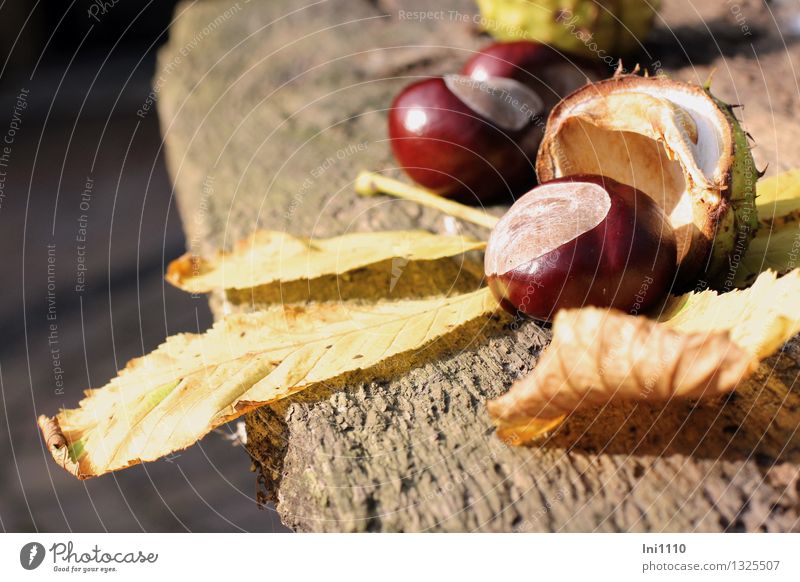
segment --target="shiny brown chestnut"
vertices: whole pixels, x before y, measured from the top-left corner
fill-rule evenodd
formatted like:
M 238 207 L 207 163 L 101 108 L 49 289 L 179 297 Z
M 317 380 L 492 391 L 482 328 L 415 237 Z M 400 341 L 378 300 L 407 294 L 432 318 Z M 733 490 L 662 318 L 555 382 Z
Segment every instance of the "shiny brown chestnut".
M 498 222 L 489 239 L 485 257 L 485 271 L 491 291 L 507 311 L 545 321 L 551 320 L 557 310 L 588 305 L 615 308 L 637 315 L 653 307 L 670 291 L 677 269 L 677 251 L 675 235 L 666 215 L 656 202 L 640 190 L 605 177 L 593 175 L 576 175 L 543 183 L 519 199 Z
M 528 143 L 532 133 L 534 117 L 542 111 L 542 100 L 527 87 L 511 79 L 497 78 L 481 81 L 458 75 L 448 75 L 442 78 L 433 78 L 417 82 L 407 87 L 394 99 L 388 114 L 390 143 L 397 162 L 414 181 L 441 195 L 469 200 L 485 201 L 505 195 L 522 193 L 536 183 L 533 165 L 541 131 L 536 131 L 535 143 Z
M 605 75 L 602 66 L 587 60 L 562 54 L 543 44 L 524 40 L 509 42 L 498 42 L 490 45 L 472 56 L 463 67 L 461 73 L 477 80 L 484 80 L 494 77 L 511 78 L 524 84 L 533 90 L 542 100 L 547 111 L 561 99 L 588 82 L 598 80 Z

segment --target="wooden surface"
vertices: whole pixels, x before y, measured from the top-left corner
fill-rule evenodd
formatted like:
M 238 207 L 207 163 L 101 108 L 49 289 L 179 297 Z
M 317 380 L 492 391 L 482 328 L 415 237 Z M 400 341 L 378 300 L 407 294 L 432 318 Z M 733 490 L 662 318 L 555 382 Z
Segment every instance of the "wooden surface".
M 548 441 L 529 448 L 508 448 L 494 436 L 483 405 L 532 368 L 549 332 L 529 322 L 514 330 L 489 321 L 483 328 L 464 330 L 439 349 L 415 355 L 411 371 L 349 381 L 254 412 L 247 417 L 249 444 L 264 496 L 274 499 L 284 524 L 301 531 L 639 531 L 800 530 L 800 457 L 798 371 L 800 344 L 791 341 L 784 353 L 767 361 L 755 378 L 730 398 L 694 404 L 612 406 L 575 415 Z M 470 52 L 488 41 L 448 9 L 472 17 L 472 2 L 437 3 L 445 18 L 420 21 L 401 17 L 399 10 L 430 9 L 425 2 L 333 0 L 304 9 L 287 0 L 243 4 L 212 1 L 179 5 L 169 41 L 158 57 L 162 80 L 157 99 L 168 160 L 190 249 L 201 253 L 228 246 L 258 226 L 321 237 L 353 231 L 420 227 L 441 233 L 454 226 L 437 213 L 387 198 L 361 199 L 352 192 L 352 182 L 359 168 L 378 170 L 394 167 L 385 139 L 385 109 L 399 88 L 417 76 L 457 70 Z M 741 3 L 753 27 L 762 32 L 746 40 L 725 5 L 689 10 L 678 0 L 666 3 L 662 22 L 639 60 L 646 65 L 659 60 L 675 77 L 704 81 L 716 67 L 715 89 L 723 98 L 745 104 L 744 123 L 759 142 L 757 160 L 774 171 L 797 165 L 798 94 L 790 64 L 799 63 L 797 46 L 769 29 L 775 25 L 760 3 Z M 475 262 L 467 270 L 443 261 L 402 273 L 400 290 L 375 287 L 389 281 L 391 264 L 381 272 L 317 282 L 312 294 L 335 301 L 345 293 L 369 300 L 370 293 L 391 296 L 446 291 L 456 275 L 460 285 L 474 285 Z M 211 300 L 217 314 L 274 299 L 297 299 L 309 290 L 287 289 Z M 478 227 L 466 231 L 485 237 Z

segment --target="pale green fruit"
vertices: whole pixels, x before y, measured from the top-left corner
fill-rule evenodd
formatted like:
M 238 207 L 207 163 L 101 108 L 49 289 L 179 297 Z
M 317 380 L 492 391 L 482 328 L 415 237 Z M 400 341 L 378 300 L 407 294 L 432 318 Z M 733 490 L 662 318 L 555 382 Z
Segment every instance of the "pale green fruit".
M 551 112 L 538 155 L 536 169 L 541 182 L 564 176 L 587 173 L 603 175 L 642 190 L 662 206 L 669 218 L 677 237 L 679 270 L 677 289 L 683 290 L 707 284 L 714 288 L 726 290 L 733 287 L 737 268 L 758 226 L 755 204 L 755 182 L 760 176 L 754 165 L 747 136 L 728 105 L 714 98 L 706 88 L 675 81 L 664 76 L 617 75 L 610 79 L 585 86 L 562 100 Z
M 622 57 L 640 47 L 652 26 L 655 14 L 660 5 L 660 0 L 645 1 L 641 0 L 476 0 L 480 9 L 482 26 L 497 40 L 530 40 L 549 45 L 561 50 L 578 55 L 598 58 L 614 65 Z

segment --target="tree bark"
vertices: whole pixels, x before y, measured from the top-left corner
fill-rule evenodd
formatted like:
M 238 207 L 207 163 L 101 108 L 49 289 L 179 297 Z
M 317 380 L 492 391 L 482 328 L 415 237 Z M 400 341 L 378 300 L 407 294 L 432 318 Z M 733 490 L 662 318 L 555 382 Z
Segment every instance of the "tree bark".
M 531 370 L 550 333 L 530 321 L 513 330 L 491 321 L 485 327 L 462 330 L 437 354 L 418 354 L 412 370 L 363 378 L 303 394 L 247 415 L 248 444 L 265 498 L 274 499 L 285 524 L 300 531 L 799 531 L 800 396 L 797 385 L 800 344 L 794 341 L 763 365 L 756 377 L 731 397 L 695 403 L 617 405 L 575 414 L 544 444 L 520 448 L 507 447 L 493 434 L 484 402 L 504 392 L 514 379 Z M 353 194 L 352 183 L 359 169 L 380 170 L 395 167 L 385 137 L 385 110 L 395 92 L 418 76 L 457 71 L 472 51 L 488 42 L 476 30 L 474 5 L 469 1 L 425 2 L 331 0 L 306 9 L 288 0 L 249 3 L 213 1 L 179 4 L 169 42 L 160 51 L 156 90 L 167 155 L 190 250 L 211 253 L 262 227 L 320 237 L 358 230 L 421 228 L 444 233 L 453 223 L 435 212 L 383 197 L 364 199 Z M 648 50 L 679 78 L 704 81 L 710 68 L 718 67 L 716 88 L 731 101 L 748 103 L 744 124 L 768 144 L 756 153 L 779 170 L 799 163 L 791 128 L 798 104 L 779 61 L 797 56 L 776 48 L 771 36 L 762 37 L 763 56 L 760 65 L 750 55 L 734 56 L 735 66 L 719 67 L 726 55 L 708 58 L 708 44 L 697 43 L 700 62 L 684 63 L 668 28 L 661 26 Z M 411 268 L 402 277 L 405 293 L 445 291 L 454 279 L 473 285 L 480 277 L 480 265 L 468 258 L 466 270 L 449 260 Z M 301 292 L 287 289 L 211 299 L 217 315 Z M 314 293 L 334 298 L 347 286 L 386 293 L 386 270 L 370 279 L 320 281 Z M 687 18 L 679 3 L 666 3 L 664 19 Z M 733 50 L 739 39 L 731 33 L 719 44 L 721 51 Z M 712 25 L 730 32 L 723 6 Z M 702 37 L 703 22 L 677 24 Z M 462 232 L 487 237 L 479 227 L 461 226 Z M 764 75 L 764 59 L 772 59 L 777 69 Z M 409 15 L 414 10 L 436 10 L 437 16 Z

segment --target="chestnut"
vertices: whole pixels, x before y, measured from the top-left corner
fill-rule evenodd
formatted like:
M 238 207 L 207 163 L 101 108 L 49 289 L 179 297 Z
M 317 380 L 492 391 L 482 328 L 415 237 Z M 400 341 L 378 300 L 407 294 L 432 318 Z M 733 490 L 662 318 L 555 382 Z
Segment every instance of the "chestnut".
M 634 314 L 653 308 L 671 288 L 677 269 L 676 238 L 668 218 L 659 205 L 642 191 L 603 176 L 591 175 L 575 175 L 541 184 L 519 199 L 498 222 L 490 235 L 485 256 L 485 272 L 492 292 L 504 308 L 513 314 L 522 314 L 548 322 L 559 309 L 588 305 L 615 308 Z
M 561 99 L 591 80 L 599 80 L 603 75 L 602 66 L 584 59 L 571 57 L 560 53 L 546 45 L 524 40 L 509 42 L 498 42 L 490 45 L 471 57 L 463 67 L 461 73 L 477 80 L 484 80 L 494 77 L 506 77 L 521 82 L 533 90 L 543 101 L 547 111 Z
M 533 126 L 533 120 L 542 110 L 542 100 L 529 88 L 511 79 L 500 78 L 481 81 L 458 75 L 448 75 L 442 78 L 433 78 L 416 82 L 405 88 L 393 101 L 388 116 L 390 144 L 397 162 L 414 181 L 443 196 L 486 201 L 505 193 L 518 194 L 530 188 L 535 182 L 534 162 L 541 131 Z M 526 142 L 534 128 L 537 134 L 534 144 Z

